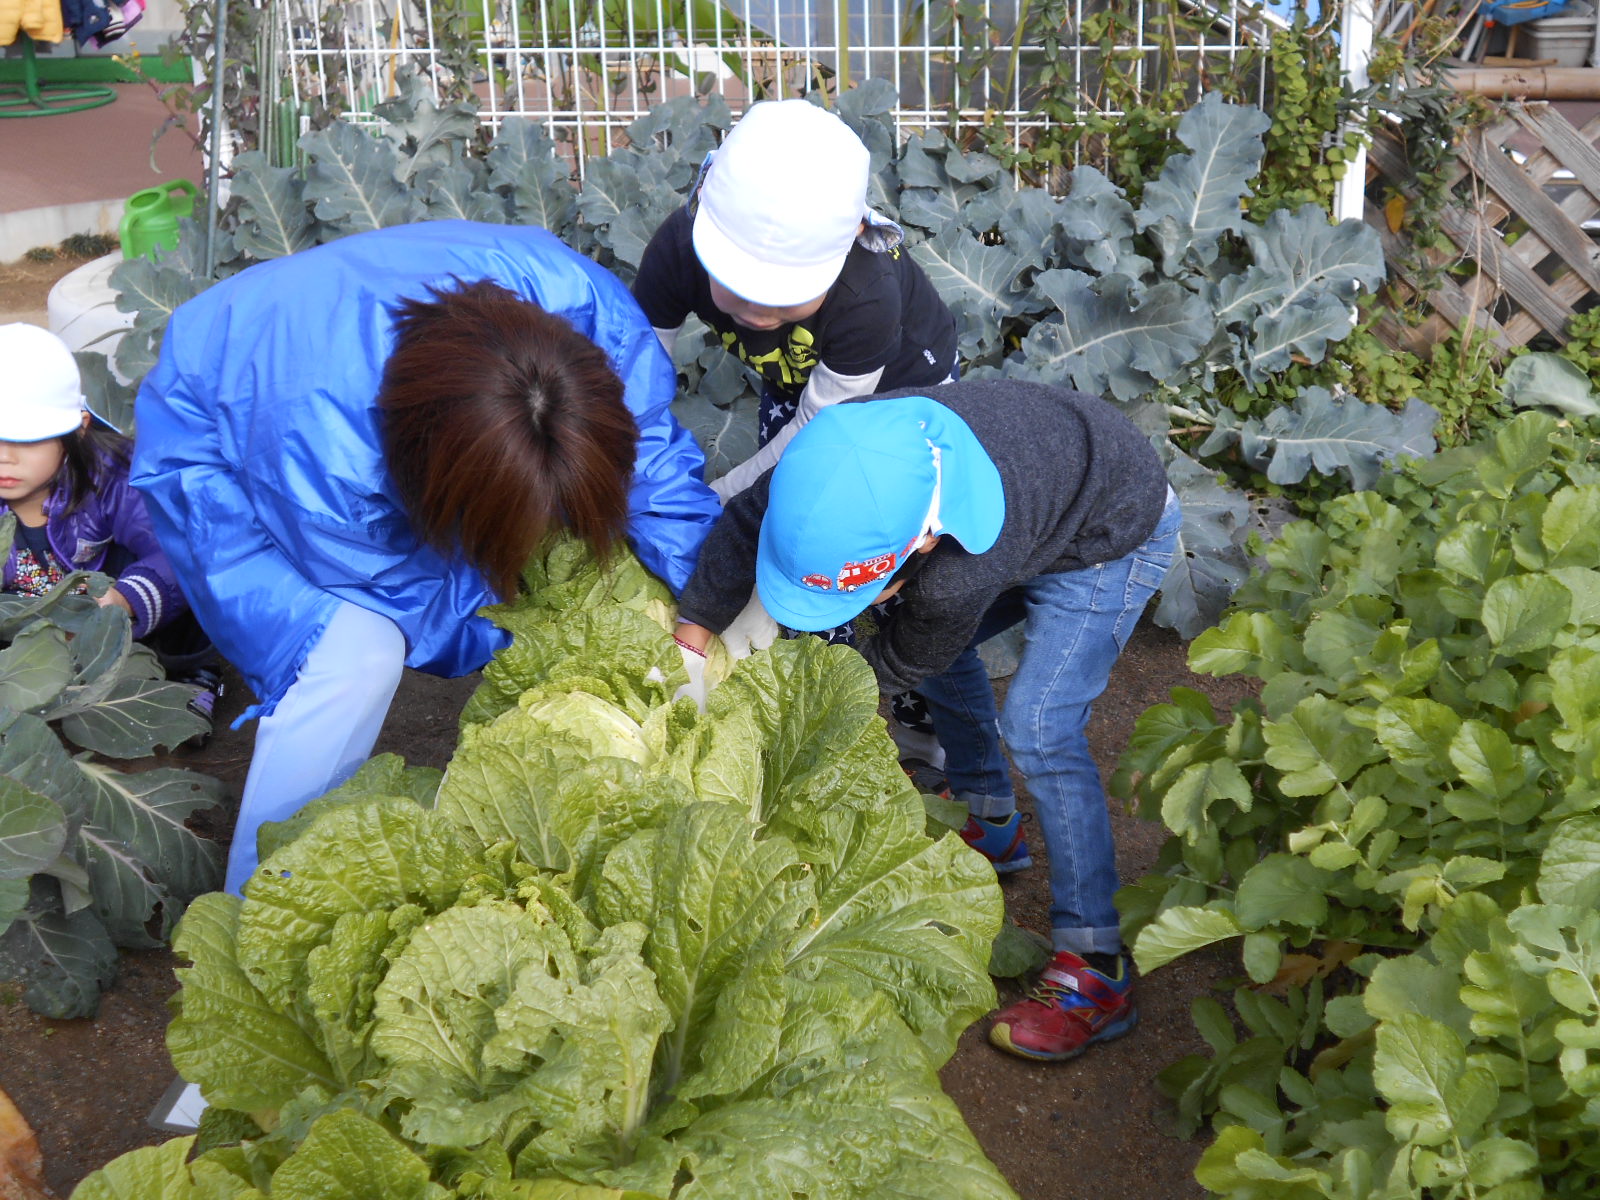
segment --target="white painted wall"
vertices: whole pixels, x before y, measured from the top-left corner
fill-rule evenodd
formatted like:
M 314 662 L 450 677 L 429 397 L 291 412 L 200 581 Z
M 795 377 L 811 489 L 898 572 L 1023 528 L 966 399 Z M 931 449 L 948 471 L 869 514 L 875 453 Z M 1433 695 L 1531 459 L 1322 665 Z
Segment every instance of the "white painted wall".
M 135 27 L 134 35 L 143 34 L 145 26 L 168 34 L 181 30 L 183 26 L 183 16 L 178 0 L 148 0 L 147 9 L 141 25 Z

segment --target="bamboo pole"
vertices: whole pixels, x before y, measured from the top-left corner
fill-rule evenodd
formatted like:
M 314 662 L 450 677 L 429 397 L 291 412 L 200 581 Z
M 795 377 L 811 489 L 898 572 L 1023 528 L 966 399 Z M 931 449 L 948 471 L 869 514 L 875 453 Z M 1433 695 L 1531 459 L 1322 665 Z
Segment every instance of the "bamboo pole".
M 1551 68 L 1490 68 L 1480 67 L 1449 71 L 1444 74 L 1444 81 L 1456 91 L 1498 99 L 1571 100 L 1600 100 L 1600 68 L 1555 67 Z

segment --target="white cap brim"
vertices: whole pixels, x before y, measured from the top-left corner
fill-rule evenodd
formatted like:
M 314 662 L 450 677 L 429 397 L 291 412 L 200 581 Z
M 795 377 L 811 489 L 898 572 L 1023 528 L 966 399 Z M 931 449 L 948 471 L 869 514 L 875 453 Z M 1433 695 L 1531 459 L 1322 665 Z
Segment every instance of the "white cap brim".
M 731 292 L 749 302 L 770 307 L 785 307 L 807 303 L 825 294 L 840 274 L 853 241 L 841 252 L 815 264 L 779 265 L 754 257 L 729 238 L 702 205 L 695 215 L 692 233 L 693 248 L 709 275 Z
M 5 365 L 5 386 L 0 389 L 0 441 L 33 442 L 62 436 L 79 427 L 87 408 L 80 372 L 69 346 L 49 330 L 29 323 L 19 322 L 0 325 L 0 363 Z
M 82 409 L 77 413 L 67 413 L 58 409 L 19 412 L 0 416 L 0 441 L 24 443 L 33 442 L 64 436 L 79 428 L 82 422 Z

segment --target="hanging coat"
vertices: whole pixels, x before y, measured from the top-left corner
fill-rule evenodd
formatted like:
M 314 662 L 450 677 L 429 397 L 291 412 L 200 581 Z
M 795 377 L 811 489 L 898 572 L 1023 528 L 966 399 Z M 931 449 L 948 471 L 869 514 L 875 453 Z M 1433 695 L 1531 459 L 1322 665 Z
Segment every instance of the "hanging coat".
M 384 462 L 376 397 L 393 341 L 393 304 L 460 281 L 491 280 L 564 318 L 608 353 L 641 433 L 630 495 L 629 539 L 643 563 L 677 592 L 687 580 L 720 503 L 702 481 L 702 452 L 668 410 L 677 385 L 674 370 L 640 309 L 619 280 L 542 229 L 437 220 L 360 234 L 246 269 L 181 305 L 170 319 L 157 365 L 144 380 L 136 404 L 137 436 L 132 482 L 146 495 L 155 528 L 204 629 L 245 676 L 260 702 L 246 717 L 271 712 L 341 599 L 394 619 L 406 638 L 409 667 L 454 676 L 479 668 L 509 638 L 475 613 L 496 600 L 480 572 L 417 541 Z
M 61 4 L 56 0 L 0 0 L 0 46 L 10 45 L 16 41 L 19 31 L 26 33 L 36 41 L 53 43 L 61 41 L 65 33 Z

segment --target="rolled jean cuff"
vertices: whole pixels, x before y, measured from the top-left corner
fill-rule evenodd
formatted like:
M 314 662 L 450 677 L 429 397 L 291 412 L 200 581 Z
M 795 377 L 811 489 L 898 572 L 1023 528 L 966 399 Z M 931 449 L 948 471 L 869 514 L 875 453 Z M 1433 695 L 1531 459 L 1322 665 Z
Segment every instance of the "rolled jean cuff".
M 1081 956 L 1088 953 L 1119 954 L 1123 947 L 1119 928 L 1081 928 L 1056 928 L 1052 930 L 1052 944 L 1056 951 L 1068 951 Z
M 1015 795 L 998 797 L 969 792 L 956 792 L 953 798 L 966 806 L 971 815 L 990 820 L 1002 820 L 1008 818 L 1016 810 L 1017 804 Z

